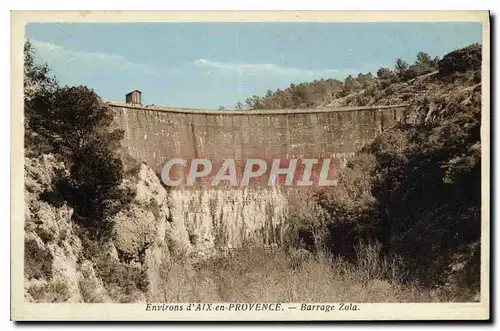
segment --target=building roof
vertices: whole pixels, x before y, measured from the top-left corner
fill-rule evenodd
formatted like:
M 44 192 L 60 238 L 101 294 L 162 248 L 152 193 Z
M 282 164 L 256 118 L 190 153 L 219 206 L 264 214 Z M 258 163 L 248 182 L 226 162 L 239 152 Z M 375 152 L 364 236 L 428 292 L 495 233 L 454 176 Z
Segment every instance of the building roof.
M 127 95 L 133 93 L 133 92 L 137 92 L 142 93 L 142 92 L 136 89 L 137 90 L 130 91 L 132 92 L 127 93 Z

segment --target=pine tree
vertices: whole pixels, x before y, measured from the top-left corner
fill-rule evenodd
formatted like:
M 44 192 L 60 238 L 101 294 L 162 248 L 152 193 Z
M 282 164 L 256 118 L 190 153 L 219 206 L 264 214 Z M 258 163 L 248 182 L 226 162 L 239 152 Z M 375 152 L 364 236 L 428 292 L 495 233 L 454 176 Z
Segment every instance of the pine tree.
M 416 66 L 423 67 L 430 67 L 432 63 L 432 59 L 431 58 L 428 54 L 423 52 L 419 52 L 417 55 L 417 59 L 415 63 Z
M 395 70 L 397 74 L 401 74 L 405 72 L 408 68 L 409 67 L 408 63 L 403 60 L 400 58 L 399 57 L 396 61 L 395 66 Z

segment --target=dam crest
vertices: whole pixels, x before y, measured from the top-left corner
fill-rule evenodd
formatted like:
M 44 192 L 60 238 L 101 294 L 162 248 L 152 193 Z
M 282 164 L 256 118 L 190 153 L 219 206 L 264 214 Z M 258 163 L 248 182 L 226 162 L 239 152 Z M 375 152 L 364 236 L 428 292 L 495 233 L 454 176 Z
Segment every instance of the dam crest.
M 106 102 L 114 114 L 114 120 L 116 127 L 124 130 L 123 146 L 128 154 L 134 158 L 147 164 L 159 175 L 167 159 L 178 158 L 187 159 L 204 158 L 212 160 L 221 160 L 232 158 L 239 160 L 254 158 L 267 160 L 289 158 L 312 159 L 333 158 L 339 167 L 365 144 L 370 142 L 383 131 L 395 125 L 403 119 L 406 104 L 396 105 L 330 109 L 325 108 L 265 110 L 216 110 L 177 108 L 143 105 L 139 103 Z M 140 102 L 140 97 L 134 101 Z

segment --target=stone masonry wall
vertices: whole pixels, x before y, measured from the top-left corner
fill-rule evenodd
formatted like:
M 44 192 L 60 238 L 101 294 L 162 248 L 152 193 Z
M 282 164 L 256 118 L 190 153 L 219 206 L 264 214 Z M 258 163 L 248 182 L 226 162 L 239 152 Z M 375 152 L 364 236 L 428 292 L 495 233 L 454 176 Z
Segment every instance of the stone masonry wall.
M 354 108 L 346 109 L 316 109 L 249 111 L 217 111 L 186 109 L 180 109 L 119 103 L 108 103 L 115 113 L 115 124 L 125 131 L 123 145 L 131 156 L 146 163 L 159 174 L 167 160 L 178 157 L 188 160 L 195 158 L 207 158 L 211 160 L 260 158 L 268 160 L 276 158 L 334 158 L 336 165 L 341 167 L 346 158 L 377 136 L 382 131 L 396 124 L 403 116 L 404 105 Z

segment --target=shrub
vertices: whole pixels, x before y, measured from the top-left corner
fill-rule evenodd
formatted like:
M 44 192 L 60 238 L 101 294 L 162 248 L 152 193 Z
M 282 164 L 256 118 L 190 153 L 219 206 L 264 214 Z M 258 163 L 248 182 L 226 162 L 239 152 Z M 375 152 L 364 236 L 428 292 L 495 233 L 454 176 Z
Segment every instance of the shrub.
M 395 65 L 395 69 L 398 75 L 402 74 L 404 72 L 408 69 L 408 63 L 404 61 L 400 58 L 399 57 L 396 61 Z
M 413 284 L 401 285 L 396 281 L 400 276 L 398 262 L 381 258 L 378 253 L 380 247 L 367 245 L 356 246 L 356 252 L 359 256 L 360 263 L 351 263 L 341 258 L 332 258 L 326 254 L 318 254 L 306 253 L 302 250 L 286 250 L 268 251 L 261 249 L 243 250 L 226 257 L 213 257 L 196 265 L 197 273 L 190 277 L 178 272 L 176 277 L 172 276 L 168 277 L 169 282 L 177 281 L 183 287 L 182 297 L 169 296 L 168 302 L 185 302 L 191 288 L 201 288 L 205 293 L 204 297 L 206 301 L 241 302 L 341 302 L 345 301 L 358 302 L 415 302 L 432 300 L 428 292 L 421 288 L 416 288 Z M 209 283 L 214 283 L 217 292 L 205 285 Z M 180 288 L 174 283 L 171 292 Z
M 289 205 L 288 216 L 285 226 L 282 246 L 289 248 L 295 248 L 300 247 L 312 250 L 322 249 L 326 236 L 326 228 L 324 211 L 312 194 L 300 189 L 298 190 L 288 190 L 287 197 Z
M 407 81 L 415 78 L 430 72 L 431 72 L 433 68 L 427 67 L 413 65 L 408 68 L 408 69 L 403 72 L 402 71 L 401 77 L 403 81 Z
M 137 297 L 141 296 L 148 291 L 149 281 L 145 270 L 140 264 L 128 264 L 110 259 L 102 261 L 97 265 L 97 270 L 99 275 L 102 280 L 105 287 L 112 296 L 114 300 L 124 303 L 136 301 Z
M 360 153 L 349 161 L 346 166 L 340 174 L 339 185 L 333 190 L 318 192 L 315 197 L 315 202 L 319 205 L 326 215 L 325 225 L 327 233 L 322 249 L 334 255 L 342 256 L 347 259 L 353 261 L 356 255 L 355 247 L 358 242 L 374 237 L 374 233 L 377 223 L 372 221 L 371 213 L 375 201 L 370 191 L 371 187 L 371 179 L 370 173 L 374 166 L 374 157 L 366 153 Z
M 377 71 L 377 77 L 382 79 L 386 79 L 392 77 L 394 74 L 395 73 L 388 68 L 379 68 Z
M 454 253 L 476 241 L 480 235 L 480 175 L 480 93 L 472 104 L 466 105 L 450 103 L 438 104 L 438 108 L 447 107 L 447 112 L 442 112 L 441 118 L 432 123 L 409 125 L 383 135 L 372 144 L 369 149 L 376 159 L 372 192 L 376 200 L 374 219 L 378 219 L 380 231 L 379 238 L 389 253 L 395 252 L 404 258 L 407 270 L 411 274 L 428 284 L 438 284 L 444 281 L 444 276 L 449 269 Z
M 57 185 L 58 190 L 74 209 L 74 219 L 81 225 L 90 230 L 92 235 L 98 238 L 110 235 L 113 225 L 113 215 L 123 208 L 132 200 L 133 194 L 128 188 L 120 186 L 123 178 L 123 166 L 119 158 L 108 148 L 96 142 L 83 148 L 73 156 L 70 176 L 59 181 Z
M 149 288 L 149 278 L 147 274 L 147 268 L 145 264 L 135 262 L 130 264 L 122 261 L 117 257 L 112 254 L 112 242 L 107 238 L 97 240 L 90 235 L 89 230 L 77 226 L 78 235 L 81 239 L 83 248 L 78 263 L 80 266 L 85 259 L 91 262 L 95 269 L 98 278 L 102 280 L 103 285 L 113 302 L 137 302 L 144 298 Z
M 50 279 L 53 274 L 53 257 L 51 253 L 45 248 L 41 248 L 38 244 L 35 239 L 25 239 L 24 260 L 24 272 L 25 276 L 29 279 L 33 278 L 38 279 Z
M 70 298 L 70 291 L 67 283 L 61 279 L 54 279 L 49 282 L 44 284 L 44 283 L 33 285 L 28 288 L 27 291 L 31 296 L 35 302 L 48 303 L 58 303 L 67 302 Z
M 454 51 L 445 55 L 442 60 L 438 62 L 439 72 L 441 76 L 448 76 L 454 73 L 459 72 L 465 72 L 469 70 L 476 71 L 480 71 L 481 69 L 482 58 L 481 51 L 482 53 L 482 48 L 480 44 L 474 44 L 467 47 L 460 49 Z

